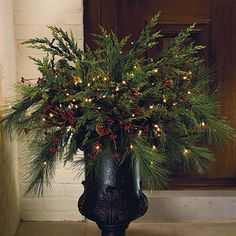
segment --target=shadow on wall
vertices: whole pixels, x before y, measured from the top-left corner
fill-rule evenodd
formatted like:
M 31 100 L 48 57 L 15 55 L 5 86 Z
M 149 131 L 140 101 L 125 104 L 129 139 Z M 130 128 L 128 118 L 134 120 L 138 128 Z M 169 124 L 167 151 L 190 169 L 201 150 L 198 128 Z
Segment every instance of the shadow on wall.
M 17 160 L 14 160 L 14 156 L 10 148 L 10 144 L 7 143 L 2 132 L 0 134 L 0 236 L 11 236 L 15 235 L 16 230 L 19 223 L 19 204 L 17 191 L 18 187 L 16 181 L 17 181 L 16 177 L 17 169 Z

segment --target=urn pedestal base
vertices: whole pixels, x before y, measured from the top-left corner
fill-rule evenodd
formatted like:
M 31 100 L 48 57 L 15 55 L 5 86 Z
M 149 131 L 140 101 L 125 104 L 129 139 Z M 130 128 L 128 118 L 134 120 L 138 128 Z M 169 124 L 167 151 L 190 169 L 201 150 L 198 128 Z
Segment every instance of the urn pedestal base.
M 90 171 L 86 176 L 85 181 L 83 181 L 84 188 L 84 192 L 80 198 L 78 204 L 78 206 L 80 213 L 90 220 L 95 221 L 102 232 L 101 236 L 125 236 L 125 231 L 128 227 L 129 223 L 134 220 L 145 214 L 148 208 L 148 202 L 146 197 L 141 190 L 140 184 L 139 167 L 138 163 L 135 168 L 130 168 L 130 163 L 131 158 L 127 158 L 122 165 L 117 165 L 112 158 L 112 152 L 108 147 L 100 160 L 99 167 L 96 173 Z

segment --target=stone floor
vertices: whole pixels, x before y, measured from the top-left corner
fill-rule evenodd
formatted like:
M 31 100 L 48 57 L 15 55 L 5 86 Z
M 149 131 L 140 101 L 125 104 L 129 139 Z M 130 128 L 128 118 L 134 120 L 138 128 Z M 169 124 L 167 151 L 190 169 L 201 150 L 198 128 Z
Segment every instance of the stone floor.
M 186 222 L 176 222 L 136 223 L 132 223 L 127 231 L 127 236 L 236 236 L 236 221 L 232 222 L 233 221 L 222 222 L 196 221 Z M 94 223 L 90 222 L 85 223 L 81 222 L 22 222 L 17 232 L 16 236 L 100 236 L 99 231 Z

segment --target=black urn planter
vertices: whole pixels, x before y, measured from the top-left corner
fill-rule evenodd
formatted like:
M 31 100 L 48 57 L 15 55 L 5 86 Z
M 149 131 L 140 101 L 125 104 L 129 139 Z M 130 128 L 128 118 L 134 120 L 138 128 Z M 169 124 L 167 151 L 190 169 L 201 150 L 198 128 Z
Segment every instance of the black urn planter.
M 117 166 L 112 158 L 112 152 L 108 146 L 103 152 L 103 156 L 99 161 L 99 166 L 96 175 L 91 173 L 87 174 L 84 181 L 82 182 L 84 186 L 84 192 L 78 202 L 78 206 L 80 213 L 90 220 L 95 221 L 102 232 L 101 236 L 125 236 L 125 231 L 131 221 L 136 219 L 145 214 L 148 208 L 148 202 L 146 197 L 141 190 L 140 182 L 139 167 L 138 163 L 135 163 L 135 168 L 130 168 L 130 157 L 126 158 L 122 165 Z

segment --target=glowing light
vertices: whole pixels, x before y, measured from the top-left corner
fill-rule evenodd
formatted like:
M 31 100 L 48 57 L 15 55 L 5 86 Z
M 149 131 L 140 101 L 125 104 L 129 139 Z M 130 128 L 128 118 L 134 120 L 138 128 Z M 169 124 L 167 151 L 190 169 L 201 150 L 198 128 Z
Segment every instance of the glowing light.
M 154 105 L 152 105 L 148 108 L 153 109 L 154 107 Z
M 186 80 L 189 78 L 186 76 L 185 76 L 181 79 Z
M 183 152 L 183 154 L 186 158 L 191 152 L 191 151 L 192 150 L 188 149 L 185 148 Z
M 132 117 L 135 117 L 135 114 L 133 112 Z
M 153 165 L 154 164 L 151 160 L 150 164 Z
M 78 108 L 78 105 L 75 105 L 75 108 Z
M 174 101 L 173 106 L 176 106 L 177 104 L 177 102 L 175 102 Z
M 167 101 L 167 99 L 164 98 L 163 101 L 165 104 Z
M 115 87 L 117 88 L 114 90 L 119 91 L 119 87 Z
M 158 124 L 155 124 L 154 126 L 159 133 L 161 130 Z
M 77 85 L 78 83 L 82 83 L 82 82 L 81 78 L 77 76 L 77 77 L 74 78 L 74 84 Z
M 133 149 L 133 145 L 131 143 L 130 148 Z
M 91 98 L 87 100 L 90 102 L 93 100 Z
M 106 81 L 107 81 L 107 77 L 104 77 L 103 80 Z
M 142 132 L 142 130 L 139 130 L 138 132 L 138 136 L 141 136 Z
M 95 147 L 98 151 L 100 148 L 100 146 L 98 145 Z
M 46 119 L 44 118 L 41 120 L 46 121 Z
M 101 108 L 102 107 L 98 107 L 99 111 Z
M 205 127 L 206 123 L 205 125 L 205 122 L 201 122 L 201 126 L 204 127 Z
M 51 113 L 48 115 L 51 117 L 55 116 Z
M 124 80 L 123 79 L 122 84 L 126 84 L 126 81 Z
M 90 87 L 92 85 L 89 83 L 88 82 L 87 87 Z
M 105 95 L 101 96 L 104 98 L 107 96 Z
M 190 95 L 191 95 L 191 91 L 186 92 Z
M 158 73 L 159 70 L 158 69 L 154 69 L 154 72 L 157 73 Z
M 67 132 L 71 131 L 71 128 L 73 127 L 69 126 L 68 125 Z
M 66 96 L 70 96 L 69 92 L 68 94 L 67 92 Z
M 134 69 L 137 69 L 137 66 L 135 64 Z
M 189 152 L 188 149 L 184 149 L 184 154 L 187 154 Z
M 135 44 L 133 43 L 135 42 L 131 42 L 131 45 Z
M 155 145 L 153 145 L 152 148 L 152 150 L 156 150 L 157 149 Z

